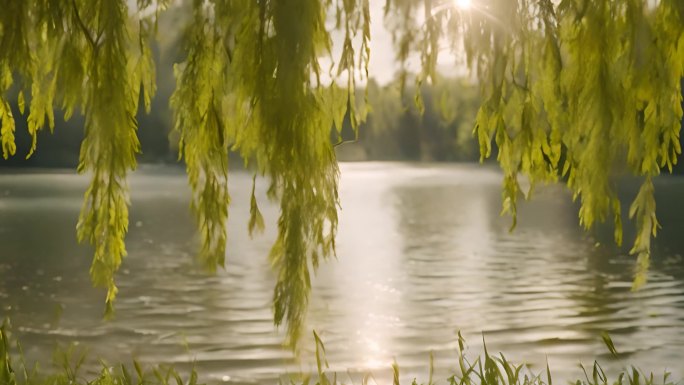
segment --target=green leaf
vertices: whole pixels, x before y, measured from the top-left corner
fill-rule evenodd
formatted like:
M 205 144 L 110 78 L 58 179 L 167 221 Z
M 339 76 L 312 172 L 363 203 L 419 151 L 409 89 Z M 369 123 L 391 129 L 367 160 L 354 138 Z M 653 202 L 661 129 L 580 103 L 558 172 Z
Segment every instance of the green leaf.
M 602 332 L 601 335 L 603 341 L 606 346 L 613 356 L 613 357 L 617 358 L 618 357 L 618 353 L 611 338 L 607 332 Z
M 25 111 L 25 100 L 23 90 L 19 91 L 19 92 L 17 100 L 20 113 L 23 115 Z

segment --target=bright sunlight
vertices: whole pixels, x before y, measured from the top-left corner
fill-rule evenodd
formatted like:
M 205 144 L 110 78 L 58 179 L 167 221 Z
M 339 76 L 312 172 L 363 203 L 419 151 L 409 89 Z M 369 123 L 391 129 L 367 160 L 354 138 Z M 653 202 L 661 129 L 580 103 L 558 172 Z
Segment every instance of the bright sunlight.
M 466 10 L 470 9 L 472 5 L 472 1 L 470 0 L 454 0 L 457 7 L 458 8 L 462 10 Z

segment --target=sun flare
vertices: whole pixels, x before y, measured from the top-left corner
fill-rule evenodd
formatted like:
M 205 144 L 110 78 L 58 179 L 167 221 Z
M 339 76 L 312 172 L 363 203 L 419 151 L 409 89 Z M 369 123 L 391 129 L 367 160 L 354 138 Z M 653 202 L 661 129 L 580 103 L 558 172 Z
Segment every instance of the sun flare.
M 470 0 L 454 0 L 455 2 L 456 7 L 462 10 L 466 10 L 470 9 L 472 5 L 472 1 Z

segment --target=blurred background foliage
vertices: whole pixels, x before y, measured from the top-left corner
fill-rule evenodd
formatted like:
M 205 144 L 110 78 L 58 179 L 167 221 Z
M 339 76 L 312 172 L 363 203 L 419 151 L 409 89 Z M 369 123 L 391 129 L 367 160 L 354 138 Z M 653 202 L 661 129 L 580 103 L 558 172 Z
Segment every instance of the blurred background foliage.
M 402 94 L 399 89 L 398 80 L 382 86 L 372 79 L 367 84 L 370 109 L 366 121 L 361 124 L 356 139 L 347 115 L 341 143 L 336 148 L 339 161 L 477 161 L 479 157 L 477 141 L 473 135 L 474 120 L 479 106 L 478 87 L 472 80 L 465 78 L 443 78 L 435 85 L 426 85 L 420 88 L 426 110 L 421 114 L 414 104 L 415 87 L 409 86 Z M 159 88 L 157 97 L 153 99 L 151 113 L 147 114 L 142 111 L 138 114 L 139 129 L 138 133 L 142 148 L 138 158 L 141 163 L 154 163 L 177 164 L 177 139 L 173 130 L 172 118 L 168 103 L 174 84 L 172 69 L 178 47 L 173 44 L 161 50 L 158 43 L 154 52 L 159 64 L 157 78 Z M 66 122 L 57 115 L 53 134 L 47 130 L 39 131 L 38 144 L 39 150 L 26 159 L 31 143 L 25 120 L 18 119 L 16 135 L 17 155 L 0 161 L 2 167 L 74 168 L 78 165 L 79 150 L 83 135 L 83 119 L 77 115 Z M 360 87 L 357 91 L 360 97 L 365 91 Z M 19 110 L 15 103 L 13 109 Z
M 339 161 L 401 161 L 476 162 L 479 158 L 479 148 L 473 133 L 474 124 L 480 102 L 478 85 L 472 80 L 464 77 L 442 78 L 435 84 L 422 86 L 421 92 L 426 110 L 421 114 L 414 104 L 415 86 L 409 86 L 401 93 L 398 76 L 394 82 L 382 85 L 371 79 L 367 84 L 370 109 L 366 121 L 361 124 L 356 139 L 347 115 L 342 136 L 342 143 L 335 148 Z M 179 54 L 178 40 L 165 41 L 162 33 L 159 41 L 155 44 L 154 53 L 159 64 L 157 76 L 158 94 L 152 101 L 151 114 L 140 112 L 137 117 L 140 127 L 138 133 L 142 148 L 139 158 L 140 163 L 179 164 L 177 154 L 177 139 L 174 135 L 172 118 L 168 102 L 175 84 L 172 71 L 174 61 Z M 38 145 L 40 149 L 27 159 L 23 155 L 28 153 L 32 142 L 24 120 L 17 119 L 16 139 L 18 156 L 0 160 L 1 167 L 75 168 L 78 163 L 79 148 L 83 137 L 83 118 L 77 115 L 66 122 L 58 117 L 54 132 L 40 131 Z M 684 173 L 684 168 L 680 162 L 673 171 L 678 174 Z M 356 92 L 360 95 L 366 91 L 360 87 Z M 18 111 L 16 102 L 12 107 Z M 242 164 L 238 161 L 232 165 Z

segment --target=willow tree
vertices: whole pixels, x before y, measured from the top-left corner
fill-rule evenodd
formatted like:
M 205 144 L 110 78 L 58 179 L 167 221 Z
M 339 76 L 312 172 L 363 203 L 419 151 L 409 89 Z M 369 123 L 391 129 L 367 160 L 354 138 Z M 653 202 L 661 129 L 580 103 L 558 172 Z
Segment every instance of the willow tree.
M 644 180 L 630 211 L 639 228 L 632 252 L 638 256 L 639 273 L 634 285 L 642 284 L 648 264 L 650 240 L 657 228 L 652 178 L 678 160 L 681 105 L 680 79 L 684 74 L 684 4 L 679 0 L 473 0 L 471 7 L 429 0 L 388 0 L 385 8 L 387 23 L 394 31 L 399 62 L 418 54 L 422 65 L 418 83 L 435 81 L 438 55 L 445 45 L 461 53 L 480 82 L 483 101 L 475 128 L 483 158 L 488 157 L 495 141 L 504 176 L 503 207 L 515 217 L 522 175 L 532 183 L 557 181 L 562 174 L 575 197 L 581 199 L 580 222 L 586 228 L 613 216 L 616 242 L 622 242 L 620 206 L 611 172 L 616 164 L 627 162 L 630 171 Z M 338 170 L 330 134 L 341 129 L 346 114 L 355 128 L 367 110 L 355 97 L 356 80 L 367 78 L 370 34 L 369 0 L 195 0 L 186 2 L 193 15 L 185 28 L 184 60 L 175 67 L 177 86 L 171 100 L 192 194 L 191 206 L 197 220 L 201 239 L 199 258 L 210 272 L 224 265 L 228 208 L 228 151 L 238 151 L 250 168 L 270 181 L 268 196 L 279 204 L 278 236 L 269 256 L 278 278 L 274 292 L 275 324 L 286 322 L 291 342 L 296 342 L 307 309 L 311 270 L 334 253 L 338 198 Z M 26 117 L 33 142 L 29 155 L 37 148 L 37 131 L 54 125 L 54 109 L 62 110 L 66 119 L 77 111 L 85 116 L 85 135 L 81 149 L 79 171 L 91 176 L 77 228 L 78 238 L 95 246 L 90 272 L 94 285 L 107 287 L 106 306 L 110 312 L 117 292 L 114 277 L 126 253 L 124 241 L 128 226 L 127 173 L 135 168 L 138 146 L 136 114 L 141 107 L 148 110 L 155 91 L 155 66 L 149 46 L 160 11 L 180 2 L 168 0 L 138 0 L 135 8 L 125 0 L 0 0 L 0 114 L 3 157 L 15 155 L 15 117 L 8 98 L 16 94 L 19 112 Z M 253 232 L 264 227 L 256 198 L 252 192 L 249 228 Z M 340 47 L 333 49 L 331 33 L 340 34 Z
M 515 227 L 517 202 L 521 188 L 519 177 L 524 176 L 531 182 L 527 197 L 537 183 L 564 180 L 576 199 L 580 199 L 579 222 L 586 229 L 613 217 L 615 243 L 622 244 L 621 206 L 616 189 L 615 170 L 625 168 L 642 179 L 641 187 L 629 210 L 629 216 L 637 221 L 637 233 L 631 252 L 638 257 L 633 288 L 638 288 L 645 283 L 650 257 L 650 243 L 659 228 L 652 180 L 664 167 L 671 172 L 681 150 L 679 137 L 682 117 L 681 79 L 684 75 L 684 2 L 680 0 L 561 0 L 480 0 L 456 2 L 460 7 L 444 7 L 425 0 L 419 5 L 410 0 L 389 0 L 399 22 L 396 33 L 400 46 L 400 59 L 406 60 L 414 47 L 420 52 L 422 71 L 417 82 L 433 80 L 441 43 L 464 50 L 467 63 L 480 81 L 482 102 L 476 121 L 475 133 L 479 139 L 481 160 L 491 155 L 493 141 L 498 148 L 498 161 L 503 172 L 503 212 L 512 214 Z M 424 22 L 417 24 L 414 15 L 421 10 Z

